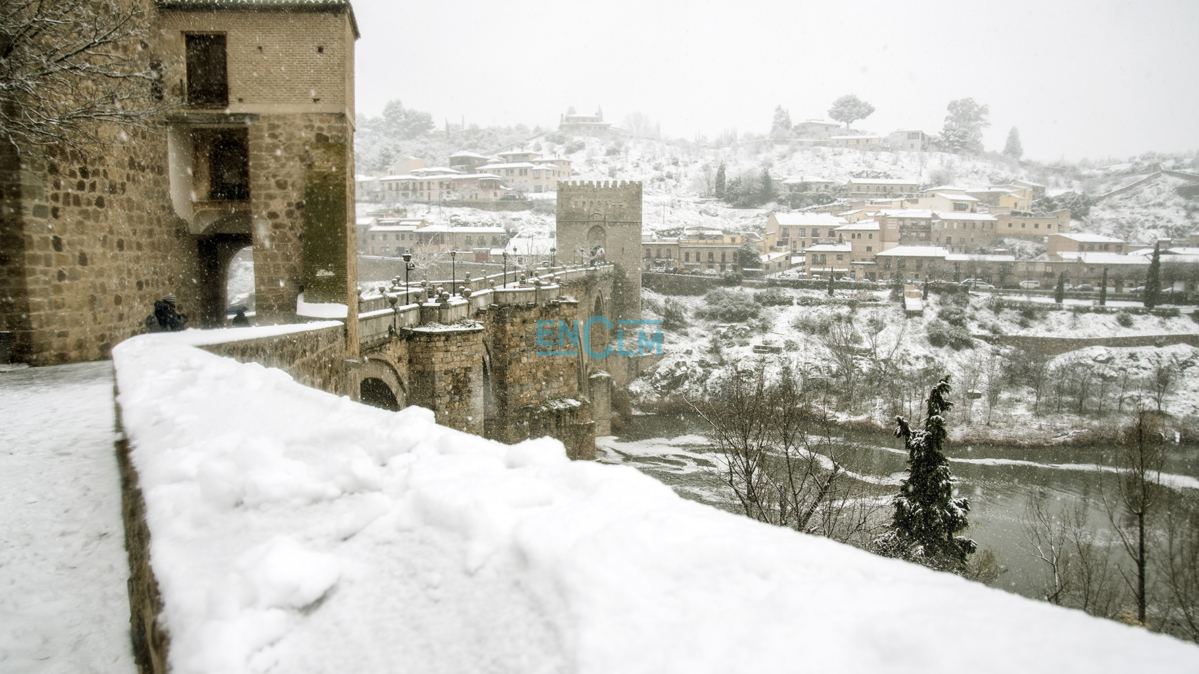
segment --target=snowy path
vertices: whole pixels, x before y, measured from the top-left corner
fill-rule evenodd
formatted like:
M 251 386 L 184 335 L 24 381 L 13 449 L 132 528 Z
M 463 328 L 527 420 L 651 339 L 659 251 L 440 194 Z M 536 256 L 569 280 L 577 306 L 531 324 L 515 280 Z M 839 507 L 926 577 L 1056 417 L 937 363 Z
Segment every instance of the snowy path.
M 113 381 L 111 361 L 0 372 L 0 589 L 0 670 L 7 673 L 132 672 L 136 670 L 129 644 L 126 581 L 128 575 L 120 510 L 120 480 L 113 447 Z

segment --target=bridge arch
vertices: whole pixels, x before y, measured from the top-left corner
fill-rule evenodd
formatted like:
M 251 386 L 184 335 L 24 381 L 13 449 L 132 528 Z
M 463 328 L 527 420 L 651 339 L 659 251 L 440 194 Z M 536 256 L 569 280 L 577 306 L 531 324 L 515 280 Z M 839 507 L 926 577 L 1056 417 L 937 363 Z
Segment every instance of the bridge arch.
M 375 357 L 366 359 L 360 371 L 359 384 L 360 399 L 362 403 L 386 409 L 399 410 L 407 406 L 408 393 L 407 388 L 396 367 L 385 359 Z

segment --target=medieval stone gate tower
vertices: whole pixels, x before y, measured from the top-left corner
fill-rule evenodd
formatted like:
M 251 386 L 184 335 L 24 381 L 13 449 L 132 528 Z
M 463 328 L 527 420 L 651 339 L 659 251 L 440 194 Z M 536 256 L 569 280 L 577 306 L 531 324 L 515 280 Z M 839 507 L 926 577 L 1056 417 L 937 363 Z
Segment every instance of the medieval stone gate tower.
M 611 310 L 606 312 L 612 320 L 639 320 L 641 316 L 641 291 L 642 183 L 627 181 L 571 181 L 558 183 L 556 221 L 556 243 L 558 259 L 564 262 L 587 261 L 598 248 L 603 248 L 606 262 L 615 265 L 615 276 Z

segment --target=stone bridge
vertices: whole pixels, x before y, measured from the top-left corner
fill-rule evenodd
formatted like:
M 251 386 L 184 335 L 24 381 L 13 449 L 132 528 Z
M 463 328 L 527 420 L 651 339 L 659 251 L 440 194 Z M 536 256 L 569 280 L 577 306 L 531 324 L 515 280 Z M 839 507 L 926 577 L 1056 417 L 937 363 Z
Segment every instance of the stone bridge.
M 438 291 L 434 285 L 408 290 L 399 285 L 382 297 L 361 301 L 358 325 L 360 356 L 346 371 L 351 397 L 391 410 L 414 404 L 433 409 L 440 424 L 508 443 L 548 435 L 563 440 L 572 458 L 594 458 L 594 436 L 608 434 L 612 385 L 623 386 L 638 375 L 637 327 L 620 325 L 612 310 L 614 272 L 611 266 L 557 270 L 529 280 L 504 282 L 501 275 L 459 282 L 456 295 Z

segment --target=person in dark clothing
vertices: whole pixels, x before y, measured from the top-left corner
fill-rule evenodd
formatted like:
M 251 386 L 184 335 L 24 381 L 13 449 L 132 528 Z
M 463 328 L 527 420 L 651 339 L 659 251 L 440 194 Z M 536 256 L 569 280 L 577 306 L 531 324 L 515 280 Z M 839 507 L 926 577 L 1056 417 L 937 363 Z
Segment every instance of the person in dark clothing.
M 160 300 L 154 303 L 154 313 L 146 318 L 145 323 L 148 332 L 183 331 L 189 317 L 176 311 L 177 297 L 173 294 L 167 294 Z
M 239 308 L 231 323 L 233 327 L 250 327 L 250 322 L 245 314 L 245 310 Z

